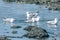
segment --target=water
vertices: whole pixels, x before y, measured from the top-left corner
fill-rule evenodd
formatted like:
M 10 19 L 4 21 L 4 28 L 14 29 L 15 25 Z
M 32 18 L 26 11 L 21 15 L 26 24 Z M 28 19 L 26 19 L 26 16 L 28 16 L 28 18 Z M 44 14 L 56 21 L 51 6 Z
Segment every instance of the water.
M 37 25 L 35 26 L 41 27 L 47 30 L 48 31 L 50 36 L 53 36 L 58 40 L 60 40 L 60 11 L 48 10 L 48 8 L 45 8 L 45 4 L 44 6 L 40 5 L 30 4 L 25 4 L 11 3 L 6 3 L 2 1 L 0 1 L 0 35 L 13 36 L 21 36 L 25 34 L 27 32 L 22 29 L 32 24 L 28 23 L 23 22 L 26 20 L 26 13 L 25 15 L 26 11 L 31 11 L 35 12 L 39 10 L 39 15 L 41 18 L 39 22 L 35 23 Z M 16 19 L 16 21 L 14 23 L 10 24 L 11 23 L 5 24 L 3 22 L 3 17 L 11 17 Z M 52 20 L 57 17 L 59 19 L 57 25 L 50 25 L 46 23 L 48 20 Z M 36 40 L 38 39 L 33 39 L 27 38 L 23 37 L 25 38 L 11 38 L 11 40 Z M 14 24 L 22 26 L 22 28 L 16 29 L 12 29 L 11 26 L 12 25 Z M 46 39 L 41 39 L 44 40 L 51 40 L 55 38 L 50 37 Z M 17 31 L 17 34 L 12 34 L 12 31 Z M 56 26 L 56 28 L 53 27 Z M 57 33 L 57 37 L 54 36 L 56 36 Z M 54 34 L 55 34 L 55 35 L 54 35 Z

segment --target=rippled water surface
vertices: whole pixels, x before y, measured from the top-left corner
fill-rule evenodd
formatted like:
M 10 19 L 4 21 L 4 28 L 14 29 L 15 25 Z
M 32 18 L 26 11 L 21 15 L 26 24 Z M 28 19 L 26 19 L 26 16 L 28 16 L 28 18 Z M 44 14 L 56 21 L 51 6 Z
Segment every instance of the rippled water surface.
M 24 22 L 26 20 L 26 13 L 27 11 L 32 11 L 32 12 L 35 12 L 39 10 L 39 13 L 38 14 L 39 14 L 39 16 L 42 18 L 40 20 L 39 22 L 35 23 L 37 27 L 41 27 L 47 30 L 48 32 L 51 32 L 49 33 L 50 34 L 50 36 L 53 36 L 53 34 L 56 34 L 57 36 L 55 37 L 57 40 L 60 40 L 60 11 L 55 11 L 55 10 L 48 10 L 48 8 L 45 7 L 45 5 L 43 6 L 42 5 L 35 5 L 35 4 L 18 4 L 18 3 L 5 3 L 5 2 L 0 1 L 0 35 L 6 35 L 6 36 L 21 36 L 24 35 L 27 32 L 22 29 L 30 25 L 33 25 L 29 23 L 26 23 Z M 6 25 L 3 21 L 3 17 L 11 17 L 16 19 L 16 21 L 14 21 L 14 23 L 7 23 Z M 57 17 L 59 19 L 57 25 L 50 25 L 46 23 L 48 20 L 52 20 Z M 29 38 L 26 38 L 24 37 L 24 38 L 11 38 L 11 40 L 36 40 L 36 39 L 29 39 Z M 13 29 L 11 28 L 11 25 L 14 25 L 14 24 L 22 26 L 22 28 L 19 28 L 19 29 Z M 51 40 L 55 38 L 50 37 L 46 39 L 42 39 L 42 40 Z M 12 31 L 17 31 L 17 34 L 12 34 Z M 52 33 L 51 35 L 50 33 Z M 55 26 L 56 26 L 56 27 Z M 55 28 L 54 28 L 55 27 Z M 55 35 L 54 35 L 55 36 Z

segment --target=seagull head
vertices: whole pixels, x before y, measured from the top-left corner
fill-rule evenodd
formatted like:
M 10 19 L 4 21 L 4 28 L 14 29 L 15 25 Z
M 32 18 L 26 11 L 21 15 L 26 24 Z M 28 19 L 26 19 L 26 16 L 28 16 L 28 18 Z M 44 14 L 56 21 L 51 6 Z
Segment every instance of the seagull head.
M 58 20 L 58 18 L 55 18 L 55 20 Z
M 55 22 L 59 21 L 58 20 L 58 18 L 55 18 Z
M 26 13 L 27 14 L 29 14 L 28 10 Z
M 40 18 L 40 16 L 37 16 L 37 18 Z

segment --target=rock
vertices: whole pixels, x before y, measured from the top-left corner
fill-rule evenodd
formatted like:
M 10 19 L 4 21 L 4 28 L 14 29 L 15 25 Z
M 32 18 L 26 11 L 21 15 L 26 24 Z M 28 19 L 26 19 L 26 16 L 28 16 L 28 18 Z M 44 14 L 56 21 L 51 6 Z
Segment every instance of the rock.
M 27 31 L 29 31 L 23 36 L 30 38 L 42 38 L 49 37 L 48 32 L 46 30 L 39 27 L 34 26 L 30 26 L 26 28 L 23 29 Z
M 4 0 L 2 1 L 11 2 L 15 2 L 17 0 Z
M 20 28 L 21 28 L 21 26 L 15 25 L 14 24 L 11 28 L 15 29 Z
M 49 6 L 48 10 L 52 10 L 51 6 L 50 8 Z
M 6 36 L 9 38 L 24 38 L 21 36 Z
M 13 34 L 17 34 L 17 31 L 12 31 Z
M 30 31 L 36 28 L 35 26 L 30 26 L 25 28 L 24 29 L 24 30 L 29 31 Z
M 56 8 L 53 10 L 60 10 L 60 8 Z
M 36 4 L 40 4 L 40 2 L 36 2 Z
M 1 36 L 0 34 L 0 40 L 9 40 L 11 39 L 7 39 L 9 38 L 5 36 Z
M 5 32 L 8 33 L 10 32 Z

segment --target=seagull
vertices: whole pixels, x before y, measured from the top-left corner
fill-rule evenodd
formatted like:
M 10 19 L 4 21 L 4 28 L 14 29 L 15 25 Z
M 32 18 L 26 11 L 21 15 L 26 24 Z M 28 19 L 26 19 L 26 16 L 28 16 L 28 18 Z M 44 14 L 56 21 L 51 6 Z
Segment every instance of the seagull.
M 33 17 L 32 16 L 31 22 L 35 22 L 35 18 Z
M 29 12 L 28 11 L 26 12 L 27 20 L 28 20 L 30 16 Z
M 36 22 L 40 20 L 40 17 L 38 15 L 35 19 Z
M 58 21 L 58 18 L 55 18 L 54 20 L 46 22 L 49 24 L 56 25 Z
M 24 22 L 36 22 L 40 20 L 40 16 L 39 18 L 38 13 L 29 13 L 28 11 L 26 12 L 27 20 Z
M 35 19 L 33 16 L 30 20 L 24 21 L 27 22 L 37 22 L 41 19 L 40 18 L 38 15 Z
M 27 10 L 26 14 L 27 20 L 24 22 L 31 22 L 30 18 L 30 14 Z
M 4 22 L 13 23 L 15 19 L 13 18 L 4 18 L 3 20 Z

